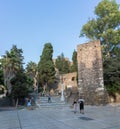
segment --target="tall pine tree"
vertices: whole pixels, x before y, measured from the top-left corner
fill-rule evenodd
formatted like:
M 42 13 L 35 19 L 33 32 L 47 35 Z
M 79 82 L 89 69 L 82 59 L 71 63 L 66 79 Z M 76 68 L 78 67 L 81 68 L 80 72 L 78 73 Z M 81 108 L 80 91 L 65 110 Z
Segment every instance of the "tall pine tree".
M 44 46 L 42 54 L 40 58 L 40 60 L 38 64 L 38 71 L 39 81 L 42 85 L 43 87 L 44 85 L 44 91 L 45 91 L 47 87 L 49 90 L 49 85 L 53 83 L 54 83 L 55 79 L 55 72 L 56 74 L 55 70 L 54 65 L 52 58 L 53 54 L 53 48 L 51 43 L 46 43 Z
M 78 68 L 76 67 L 78 67 L 77 60 L 77 52 L 74 50 L 72 57 L 72 61 L 73 63 L 70 70 L 72 72 L 77 72 Z

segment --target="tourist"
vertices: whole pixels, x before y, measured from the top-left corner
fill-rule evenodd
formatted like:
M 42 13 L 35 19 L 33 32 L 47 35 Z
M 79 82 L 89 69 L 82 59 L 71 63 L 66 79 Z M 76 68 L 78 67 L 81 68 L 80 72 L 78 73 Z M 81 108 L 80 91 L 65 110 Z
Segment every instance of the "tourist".
M 48 99 L 48 103 L 52 102 L 51 101 L 51 97 L 49 93 Z
M 72 104 L 74 108 L 74 113 L 78 112 L 77 111 L 77 101 L 78 100 L 74 99 L 73 104 Z
M 82 95 L 78 100 L 79 105 L 80 113 L 84 114 L 84 98 L 83 100 Z
M 31 99 L 29 98 L 27 102 L 27 107 L 30 108 L 31 106 Z

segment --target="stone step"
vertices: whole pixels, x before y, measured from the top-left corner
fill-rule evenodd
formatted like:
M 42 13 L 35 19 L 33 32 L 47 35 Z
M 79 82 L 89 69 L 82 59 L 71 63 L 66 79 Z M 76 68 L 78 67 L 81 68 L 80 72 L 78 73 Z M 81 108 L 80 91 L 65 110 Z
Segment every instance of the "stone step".
M 66 105 L 66 103 L 54 103 L 50 102 L 52 103 L 40 103 L 40 106 L 59 106 Z
M 44 105 L 46 106 L 39 105 L 39 107 L 43 109 L 48 108 L 55 108 L 59 109 L 60 108 L 65 108 L 70 106 L 64 105 L 59 105 L 61 106 L 57 105 L 51 105 L 53 106 L 49 105 Z
M 38 104 L 40 108 L 62 108 L 68 106 L 68 105 L 65 101 L 61 101 L 60 98 L 61 97 L 51 97 L 51 101 L 52 102 L 48 103 L 48 97 L 41 97 L 37 100 L 37 104 Z
M 51 97 L 51 101 L 54 103 L 55 102 L 62 102 L 60 99 L 60 97 Z M 47 103 L 48 102 L 48 98 L 46 97 L 39 97 L 41 98 L 37 100 L 40 101 L 42 103 Z

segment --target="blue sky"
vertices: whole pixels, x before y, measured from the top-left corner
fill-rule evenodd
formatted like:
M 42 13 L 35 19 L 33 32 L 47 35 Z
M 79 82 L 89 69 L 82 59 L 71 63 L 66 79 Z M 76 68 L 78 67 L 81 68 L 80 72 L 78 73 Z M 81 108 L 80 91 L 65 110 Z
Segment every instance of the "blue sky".
M 0 56 L 5 54 L 5 51 L 11 49 L 13 44 L 18 46 L 17 47 L 17 48 L 21 48 L 23 51 L 24 61 L 26 64 L 31 61 L 33 61 L 37 63 L 40 59 L 45 42 L 46 43 L 50 42 L 52 45 L 54 50 L 53 57 L 53 58 L 57 58 L 61 53 L 64 53 L 64 56 L 69 58 L 70 59 L 72 58 L 72 54 L 75 48 L 76 51 L 76 49 L 78 44 L 82 44 L 83 43 L 88 42 L 87 39 L 83 38 L 79 38 L 80 31 L 83 25 L 87 22 L 89 18 L 93 18 L 94 16 L 94 10 L 95 8 L 101 0 L 0 0 Z M 119 4 L 120 4 L 119 0 L 115 1 Z

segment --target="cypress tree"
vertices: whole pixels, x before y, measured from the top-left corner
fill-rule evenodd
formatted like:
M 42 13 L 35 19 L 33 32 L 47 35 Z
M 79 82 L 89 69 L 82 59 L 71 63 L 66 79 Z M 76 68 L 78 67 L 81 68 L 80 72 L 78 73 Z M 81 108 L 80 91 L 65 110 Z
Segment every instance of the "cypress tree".
M 46 43 L 44 46 L 42 54 L 40 58 L 40 60 L 38 64 L 38 71 L 39 81 L 42 85 L 43 87 L 44 85 L 44 91 L 45 91 L 47 87 L 49 90 L 49 85 L 53 83 L 54 83 L 55 79 L 55 71 L 54 64 L 52 59 L 53 53 L 53 48 L 51 43 Z

